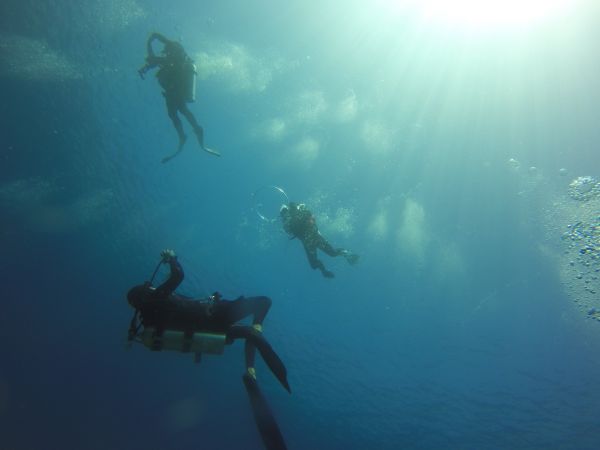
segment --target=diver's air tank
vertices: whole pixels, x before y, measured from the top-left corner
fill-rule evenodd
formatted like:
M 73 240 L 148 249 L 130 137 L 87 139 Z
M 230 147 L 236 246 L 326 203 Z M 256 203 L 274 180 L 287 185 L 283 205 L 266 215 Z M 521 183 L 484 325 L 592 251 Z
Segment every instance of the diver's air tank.
M 197 74 L 196 67 L 194 63 L 189 61 L 185 64 L 184 73 L 185 99 L 187 103 L 191 103 L 195 101 L 196 91 L 196 78 Z
M 165 330 L 162 334 L 158 335 L 155 328 L 150 327 L 144 329 L 141 335 L 141 340 L 144 345 L 150 349 L 155 351 L 168 350 L 183 352 L 218 354 L 223 354 L 226 339 L 226 334 L 206 333 L 196 332 L 187 336 L 182 331 Z

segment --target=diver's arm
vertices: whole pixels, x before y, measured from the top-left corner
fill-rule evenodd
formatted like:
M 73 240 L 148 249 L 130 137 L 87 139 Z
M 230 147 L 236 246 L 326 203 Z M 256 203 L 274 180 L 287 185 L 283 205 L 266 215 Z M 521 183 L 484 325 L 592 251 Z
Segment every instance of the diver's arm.
M 169 40 L 164 36 L 159 33 L 155 32 L 149 36 L 149 37 L 147 41 L 147 53 L 149 57 L 155 57 L 152 46 L 152 44 L 155 39 L 160 41 L 161 43 L 165 44 L 169 42 Z
M 143 79 L 146 72 L 162 64 L 166 59 L 165 57 L 161 56 L 155 56 L 153 49 L 152 44 L 155 39 L 165 44 L 170 41 L 165 37 L 158 33 L 152 33 L 147 41 L 147 51 L 146 64 L 138 70 L 139 76 Z
M 147 40 L 146 47 L 147 45 L 147 50 L 146 63 L 139 70 L 138 68 L 138 73 L 143 80 L 145 75 L 149 70 L 150 70 L 160 65 L 164 58 L 165 57 L 155 56 L 153 49 L 152 44 L 155 39 L 157 39 L 164 43 L 167 39 L 163 36 L 158 33 L 152 33 Z
M 168 297 L 177 288 L 184 278 L 184 273 L 182 267 L 178 261 L 173 251 L 167 258 L 164 255 L 166 251 L 163 251 L 163 260 L 169 264 L 170 268 L 170 277 L 154 291 L 154 296 L 160 298 Z

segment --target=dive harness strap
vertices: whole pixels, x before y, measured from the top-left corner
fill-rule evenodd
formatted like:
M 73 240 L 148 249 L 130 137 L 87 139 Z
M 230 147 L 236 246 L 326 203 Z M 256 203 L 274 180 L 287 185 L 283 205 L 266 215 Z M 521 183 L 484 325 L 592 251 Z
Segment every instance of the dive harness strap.
M 133 341 L 138 334 L 142 326 L 141 322 L 138 325 L 138 319 L 139 311 L 140 310 L 136 309 L 130 323 L 130 326 L 128 332 L 128 340 L 129 342 Z
M 135 309 L 134 314 L 130 322 L 130 326 L 128 332 L 128 341 L 130 342 L 134 340 L 138 335 L 142 326 L 141 322 L 138 324 L 139 309 Z M 162 258 L 157 265 L 153 273 L 149 282 L 145 283 L 151 286 L 160 267 L 164 262 Z

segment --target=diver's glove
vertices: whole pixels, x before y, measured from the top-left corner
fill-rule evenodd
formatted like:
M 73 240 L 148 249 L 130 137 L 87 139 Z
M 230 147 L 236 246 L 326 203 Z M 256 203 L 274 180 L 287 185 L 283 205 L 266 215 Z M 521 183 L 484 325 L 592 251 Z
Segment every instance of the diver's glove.
M 174 251 L 170 249 L 165 249 L 161 252 L 160 257 L 161 255 L 161 261 L 164 263 L 168 263 L 173 259 L 177 256 L 176 255 Z

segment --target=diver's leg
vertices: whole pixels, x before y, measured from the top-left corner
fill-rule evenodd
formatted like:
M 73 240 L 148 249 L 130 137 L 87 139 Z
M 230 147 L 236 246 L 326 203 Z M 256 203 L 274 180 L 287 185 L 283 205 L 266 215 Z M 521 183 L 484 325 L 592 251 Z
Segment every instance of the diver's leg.
M 185 117 L 192 127 L 197 137 L 199 145 L 204 148 L 203 133 L 203 129 L 198 123 L 193 114 L 189 109 L 185 103 L 179 104 L 179 110 L 184 117 Z
M 354 265 L 359 260 L 359 255 L 353 253 L 348 250 L 341 248 L 333 248 L 331 244 L 320 234 L 316 240 L 318 248 L 328 255 L 334 257 L 341 256 L 345 257 L 349 264 Z
M 171 159 L 178 155 L 182 150 L 187 138 L 184 132 L 182 123 L 178 115 L 177 102 L 173 99 L 165 94 L 166 105 L 167 107 L 168 115 L 172 122 L 175 128 L 178 135 L 179 141 L 177 150 L 173 154 L 169 155 L 162 160 L 163 163 L 167 162 Z
M 184 132 L 182 123 L 178 115 L 178 106 L 176 101 L 167 97 L 166 98 L 167 108 L 169 117 L 171 120 L 177 132 L 179 140 L 179 151 L 183 146 L 187 138 Z
M 320 270 L 324 277 L 329 278 L 334 278 L 334 273 L 327 270 L 324 265 L 317 257 L 317 248 L 315 245 L 303 242 L 304 248 L 311 268 Z
M 213 320 L 225 326 L 231 325 L 253 314 L 253 325 L 259 331 L 261 331 L 261 326 L 270 308 L 272 303 L 271 299 L 265 296 L 259 296 L 255 297 L 241 297 L 232 301 L 223 300 L 215 304 L 213 310 Z
M 241 297 L 233 301 L 222 301 L 216 304 L 213 309 L 213 320 L 225 326 L 233 324 L 253 314 L 253 328 L 256 333 L 262 333 L 262 324 L 271 306 L 271 299 L 264 296 L 246 298 Z M 251 340 L 246 339 L 245 348 L 246 369 L 249 375 L 256 378 L 254 363 L 255 357 L 255 346 Z
M 220 153 L 218 151 L 208 148 L 204 144 L 204 134 L 202 126 L 200 126 L 192 112 L 189 109 L 185 103 L 182 103 L 179 107 L 179 111 L 184 115 L 192 127 L 197 138 L 199 144 L 202 149 L 216 156 L 220 156 Z
M 332 247 L 332 246 L 323 236 L 319 234 L 317 238 L 315 240 L 318 248 L 325 253 L 330 256 L 335 257 L 341 255 L 343 251 L 343 249 L 336 249 Z

